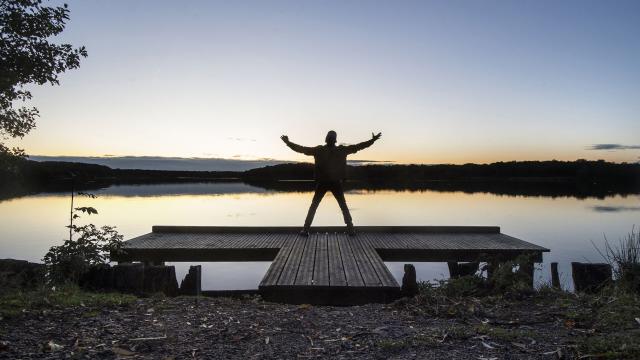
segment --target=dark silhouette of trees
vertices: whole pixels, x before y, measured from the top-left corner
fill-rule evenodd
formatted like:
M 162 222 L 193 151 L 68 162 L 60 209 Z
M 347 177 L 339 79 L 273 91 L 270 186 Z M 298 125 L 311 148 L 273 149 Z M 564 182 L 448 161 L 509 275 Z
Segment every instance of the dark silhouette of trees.
M 31 99 L 33 95 L 23 87 L 28 84 L 42 85 L 48 83 L 52 85 L 59 85 L 58 75 L 70 69 L 79 68 L 81 58 L 88 55 L 84 47 L 75 48 L 70 44 L 57 44 L 50 42 L 51 38 L 61 33 L 69 19 L 69 10 L 67 5 L 52 7 L 42 6 L 43 0 L 0 0 L 0 167 L 0 171 L 8 172 L 19 158 L 24 158 L 24 152 L 18 148 L 10 149 L 1 143 L 8 138 L 21 138 L 35 127 L 35 120 L 40 115 L 36 107 L 28 107 L 16 104 Z

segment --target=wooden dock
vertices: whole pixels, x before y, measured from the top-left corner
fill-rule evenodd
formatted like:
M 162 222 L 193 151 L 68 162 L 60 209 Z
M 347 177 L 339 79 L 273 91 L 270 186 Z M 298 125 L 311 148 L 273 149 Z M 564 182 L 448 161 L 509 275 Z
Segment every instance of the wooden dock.
M 154 226 L 151 233 L 126 241 L 124 247 L 126 253 L 114 257 L 115 261 L 140 261 L 152 263 L 161 263 L 167 261 L 273 261 L 259 286 L 260 293 L 267 300 L 295 303 L 334 304 L 357 304 L 369 302 L 388 302 L 400 296 L 400 287 L 383 261 L 443 262 L 486 261 L 496 262 L 513 259 L 522 254 L 530 254 L 536 262 L 542 262 L 542 255 L 547 249 L 501 233 L 499 227 L 486 227 L 468 226 L 464 227 L 384 226 L 372 226 L 356 227 L 357 236 L 346 236 L 343 227 L 313 227 L 309 237 L 302 237 L 297 234 L 299 227 L 232 227 Z

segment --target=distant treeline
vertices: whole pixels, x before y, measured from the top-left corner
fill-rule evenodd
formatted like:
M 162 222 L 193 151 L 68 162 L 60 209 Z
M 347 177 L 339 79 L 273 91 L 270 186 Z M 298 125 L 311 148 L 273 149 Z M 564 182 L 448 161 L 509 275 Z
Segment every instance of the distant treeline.
M 349 188 L 390 189 L 405 189 L 409 190 L 430 189 L 444 191 L 484 191 L 508 194 L 559 195 L 569 192 L 595 195 L 640 193 L 640 164 L 616 163 L 597 161 L 578 160 L 574 161 L 544 161 L 500 162 L 490 164 L 438 165 L 365 165 L 348 167 L 348 177 L 352 182 Z M 41 162 L 21 160 L 10 169 L 0 169 L 0 191 L 5 196 L 43 191 L 69 191 L 72 181 L 76 189 L 102 188 L 113 184 L 137 184 L 194 182 L 239 181 L 273 190 L 286 191 L 305 191 L 313 184 L 301 182 L 291 182 L 282 180 L 313 180 L 313 163 L 293 163 L 270 166 L 240 172 L 230 171 L 175 171 L 114 169 L 101 165 L 66 162 Z
M 348 179 L 375 182 L 385 182 L 392 181 L 407 182 L 441 180 L 476 180 L 507 179 L 531 181 L 608 181 L 620 183 L 626 183 L 638 185 L 640 180 L 640 164 L 617 163 L 581 160 L 573 161 L 552 161 L 544 161 L 500 162 L 488 164 L 475 164 L 453 165 L 449 164 L 433 165 L 372 165 L 348 166 Z M 313 164 L 282 164 L 245 171 L 240 177 L 252 180 L 294 180 L 313 179 Z

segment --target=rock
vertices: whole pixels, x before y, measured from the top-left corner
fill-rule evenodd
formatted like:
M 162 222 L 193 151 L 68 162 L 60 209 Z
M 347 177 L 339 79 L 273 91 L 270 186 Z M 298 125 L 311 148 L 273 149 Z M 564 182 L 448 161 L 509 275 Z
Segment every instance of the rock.
M 139 262 L 134 264 L 121 264 L 112 267 L 106 264 L 102 264 L 93 266 L 84 274 L 80 278 L 79 285 L 85 289 L 94 290 L 114 290 L 141 295 L 157 293 L 162 293 L 168 296 L 174 296 L 178 294 L 178 287 L 175 272 L 175 267 L 171 266 L 145 266 Z
M 44 264 L 36 263 L 32 263 L 25 260 L 5 259 L 0 259 L 0 293 L 2 290 L 15 289 L 33 288 L 44 284 L 45 266 Z

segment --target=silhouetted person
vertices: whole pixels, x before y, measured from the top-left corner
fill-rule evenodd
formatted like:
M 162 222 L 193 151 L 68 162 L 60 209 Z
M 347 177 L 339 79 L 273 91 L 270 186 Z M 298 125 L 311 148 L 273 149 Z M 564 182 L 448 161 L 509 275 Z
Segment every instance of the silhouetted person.
M 342 184 L 346 177 L 346 159 L 348 155 L 355 153 L 370 146 L 381 137 L 381 133 L 373 134 L 371 139 L 367 141 L 352 145 L 342 145 L 336 146 L 337 136 L 336 131 L 329 131 L 326 136 L 325 140 L 326 144 L 313 147 L 307 147 L 296 144 L 290 141 L 286 135 L 280 137 L 292 150 L 314 157 L 315 163 L 315 169 L 314 171 L 316 184 L 314 196 L 307 215 L 301 235 L 307 236 L 316 211 L 320 202 L 327 191 L 331 191 L 340 206 L 349 235 L 354 235 L 355 233 L 350 213 L 346 203 Z

